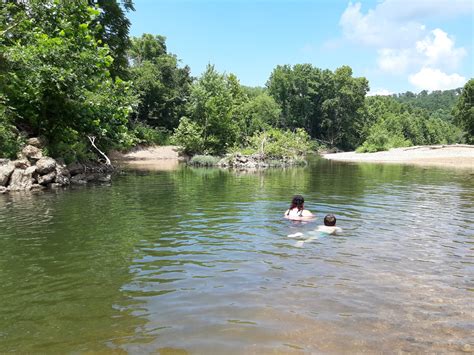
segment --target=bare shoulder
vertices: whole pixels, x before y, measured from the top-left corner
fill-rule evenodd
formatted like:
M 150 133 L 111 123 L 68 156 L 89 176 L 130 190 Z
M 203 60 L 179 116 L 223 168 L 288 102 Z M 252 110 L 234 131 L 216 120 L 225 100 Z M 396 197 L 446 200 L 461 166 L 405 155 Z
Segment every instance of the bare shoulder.
M 302 215 L 302 217 L 314 217 L 315 215 L 308 210 L 303 210 Z
M 317 227 L 317 231 L 324 233 L 333 235 L 336 234 L 340 234 L 342 233 L 342 229 L 338 227 L 334 226 L 326 226 L 322 225 Z

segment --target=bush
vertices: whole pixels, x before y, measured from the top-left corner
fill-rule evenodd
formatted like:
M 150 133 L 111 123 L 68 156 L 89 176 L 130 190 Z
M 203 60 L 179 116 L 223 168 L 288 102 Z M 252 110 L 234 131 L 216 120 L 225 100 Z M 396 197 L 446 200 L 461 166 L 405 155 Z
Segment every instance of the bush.
M 215 166 L 219 162 L 220 158 L 218 157 L 207 155 L 196 155 L 192 157 L 193 158 L 189 161 L 189 165 L 203 167 Z
M 273 129 L 263 132 L 259 132 L 250 138 L 250 143 L 246 150 L 256 153 L 264 154 L 265 156 L 275 158 L 286 158 L 295 159 L 304 156 L 315 148 L 314 142 L 311 141 L 309 134 L 303 129 L 299 128 L 294 132 L 287 130 Z
M 150 144 L 165 145 L 169 144 L 170 138 L 170 133 L 168 130 L 160 128 L 154 128 L 142 123 L 138 123 L 131 129 L 136 139 L 136 144 L 143 144 L 148 145 Z
M 406 139 L 400 134 L 390 132 L 383 124 L 377 124 L 371 127 L 369 136 L 362 146 L 358 147 L 355 151 L 361 153 L 366 152 L 370 153 L 380 151 L 388 150 L 392 148 L 402 147 L 406 147 L 412 145 L 410 141 Z
M 13 6 L 18 12 L 20 26 L 10 26 L 13 32 L 18 31 L 18 40 L 12 35 L 6 46 L 2 46 L 2 70 L 4 64 L 6 69 L 2 76 L 2 94 L 7 102 L 15 109 L 12 124 L 27 129 L 29 134 L 47 138 L 49 150 L 54 154 L 68 156 L 71 160 L 75 154 L 71 152 L 76 147 L 82 151 L 77 152 L 78 156 L 89 155 L 90 151 L 87 135 L 96 136 L 99 149 L 106 150 L 118 146 L 129 146 L 133 141 L 133 136 L 128 131 L 128 117 L 136 101 L 131 89 L 131 83 L 122 81 L 119 77 L 112 78 L 110 70 L 113 60 L 109 46 L 95 40 L 95 35 L 100 28 L 98 17 L 102 14 L 99 10 L 88 6 L 88 1 L 30 1 L 26 2 L 11 2 L 27 4 L 26 10 L 18 4 Z
M 11 124 L 6 114 L 7 110 L 6 106 L 0 102 L 0 158 L 16 158 L 17 153 L 20 149 L 22 144 L 24 144 L 24 138 L 18 132 L 15 126 Z
M 15 133 L 15 129 L 13 126 L 2 123 L 0 118 L 0 158 L 15 158 L 23 143 L 24 139 L 19 135 Z
M 182 152 L 191 155 L 197 153 L 202 153 L 204 150 L 204 146 L 203 129 L 197 123 L 192 121 L 186 117 L 182 117 L 180 121 L 179 125 L 171 138 L 171 143 L 174 144 L 179 145 Z
M 62 158 L 67 164 L 79 161 L 87 161 L 96 159 L 97 157 L 87 138 L 79 134 L 78 132 L 68 128 L 61 137 L 57 140 L 48 144 L 47 148 L 44 149 L 44 154 L 56 158 Z
M 461 130 L 450 123 L 435 117 L 429 117 L 405 112 L 400 114 L 387 114 L 370 128 L 368 137 L 362 145 L 356 149 L 356 152 L 373 152 L 387 150 L 394 148 L 416 145 L 443 144 L 450 144 L 460 142 L 462 138 L 462 134 Z

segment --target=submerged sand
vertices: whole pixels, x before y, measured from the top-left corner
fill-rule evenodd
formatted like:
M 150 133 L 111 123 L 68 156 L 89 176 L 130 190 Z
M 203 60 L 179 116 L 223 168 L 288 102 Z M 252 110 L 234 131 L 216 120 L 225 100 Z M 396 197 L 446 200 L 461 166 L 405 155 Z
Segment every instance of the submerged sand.
M 432 166 L 463 168 L 474 169 L 474 145 L 436 145 L 432 146 L 418 146 L 403 148 L 396 148 L 386 151 L 371 153 L 363 153 L 349 152 L 328 154 L 324 154 L 323 158 L 331 160 L 351 162 L 395 163 L 400 164 L 408 164 Z

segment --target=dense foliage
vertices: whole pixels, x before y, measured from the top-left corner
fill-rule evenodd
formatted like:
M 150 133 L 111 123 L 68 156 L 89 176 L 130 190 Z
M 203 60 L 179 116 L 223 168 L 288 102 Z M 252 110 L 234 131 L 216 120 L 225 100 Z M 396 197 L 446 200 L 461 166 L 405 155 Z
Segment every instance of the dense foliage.
M 168 52 L 164 36 L 147 34 L 131 39 L 128 34 L 130 23 L 126 15 L 135 8 L 132 0 L 9 0 L 0 2 L 0 157 L 14 157 L 29 136 L 42 136 L 47 142 L 47 153 L 71 161 L 96 157 L 87 138 L 94 136 L 99 147 L 104 150 L 113 148 L 126 149 L 138 144 L 166 144 L 170 138 L 188 154 L 223 154 L 229 152 L 258 153 L 273 157 L 298 157 L 314 148 L 314 142 L 332 147 L 373 151 L 411 145 L 464 142 L 474 142 L 474 80 L 470 80 L 463 89 L 414 93 L 408 92 L 390 97 L 365 97 L 369 88 L 367 79 L 353 76 L 351 67 L 343 66 L 333 71 L 317 68 L 310 64 L 282 65 L 274 69 L 265 87 L 245 87 L 234 74 L 220 73 L 210 64 L 199 78 L 191 78 L 189 66 L 182 66 L 177 56 Z
M 260 154 L 266 157 L 275 158 L 277 159 L 282 158 L 298 159 L 303 157 L 314 149 L 315 145 L 308 133 L 303 128 L 298 128 L 294 131 L 272 128 L 267 131 L 257 132 L 250 139 L 249 144 L 244 152 L 247 154 Z
M 267 84 L 269 92 L 281 107 L 282 115 L 280 123 L 282 127 L 291 129 L 304 128 L 314 138 L 319 139 L 332 146 L 336 145 L 345 148 L 351 148 L 358 144 L 357 122 L 362 119 L 362 110 L 366 93 L 369 89 L 367 80 L 363 78 L 353 78 L 351 67 L 345 66 L 337 69 L 333 72 L 316 68 L 309 64 L 298 64 L 292 67 L 287 65 L 278 67 L 273 71 Z
M 127 51 L 130 46 L 130 39 L 128 35 L 131 23 L 126 16 L 126 12 L 135 10 L 134 5 L 132 0 L 120 0 L 120 2 L 113 0 L 88 0 L 88 4 L 92 7 L 100 9 L 100 13 L 95 20 L 101 26 L 97 26 L 96 38 L 109 47 L 112 56 L 114 60 L 109 70 L 113 76 L 119 76 L 123 78 L 127 78 L 127 69 L 128 65 L 127 56 Z
M 466 83 L 464 87 L 457 103 L 453 111 L 454 116 L 457 123 L 465 130 L 466 134 L 466 140 L 469 142 L 474 143 L 474 79 L 471 79 Z
M 360 152 L 371 152 L 406 146 L 417 145 L 437 144 L 438 143 L 447 144 L 459 142 L 462 137 L 462 131 L 448 120 L 443 119 L 431 114 L 428 110 L 422 109 L 409 104 L 402 104 L 392 97 L 384 97 L 377 96 L 366 98 L 366 109 L 367 125 L 364 131 L 366 132 L 366 139 L 362 145 L 357 149 Z
M 399 102 L 404 103 L 416 107 L 424 109 L 440 118 L 447 120 L 452 120 L 452 115 L 451 111 L 458 99 L 461 92 L 461 88 L 442 91 L 438 90 L 430 93 L 424 90 L 417 94 L 410 91 L 392 96 Z
M 88 158 L 86 136 L 97 136 L 102 147 L 109 148 L 117 145 L 127 147 L 133 145 L 133 139 L 128 135 L 127 124 L 134 100 L 129 83 L 123 81 L 118 77 L 112 78 L 109 70 L 114 60 L 107 45 L 96 39 L 97 24 L 96 19 L 101 12 L 80 1 L 29 1 L 11 8 L 19 27 L 13 29 L 4 52 L 7 70 L 2 75 L 3 89 L 8 105 L 14 108 L 12 120 L 15 125 L 30 135 L 45 137 L 49 143 L 49 153 L 58 156 L 62 155 L 69 160 Z
M 173 141 L 181 146 L 186 153 L 222 154 L 237 145 L 245 146 L 249 143 L 249 139 L 257 132 L 266 130 L 277 125 L 280 113 L 280 108 L 272 98 L 262 91 L 250 97 L 233 74 L 227 75 L 218 73 L 213 66 L 209 65 L 204 73 L 192 86 L 189 102 L 189 108 L 190 116 L 182 118 L 173 136 Z
M 137 107 L 132 116 L 133 122 L 140 122 L 153 127 L 160 127 L 172 131 L 178 126 L 180 118 L 186 115 L 192 80 L 189 67 L 179 68 L 177 57 L 168 53 L 164 37 L 145 34 L 138 38 L 132 38 L 132 44 L 128 54 L 131 65 L 130 76 L 134 84 L 134 89 L 139 99 Z

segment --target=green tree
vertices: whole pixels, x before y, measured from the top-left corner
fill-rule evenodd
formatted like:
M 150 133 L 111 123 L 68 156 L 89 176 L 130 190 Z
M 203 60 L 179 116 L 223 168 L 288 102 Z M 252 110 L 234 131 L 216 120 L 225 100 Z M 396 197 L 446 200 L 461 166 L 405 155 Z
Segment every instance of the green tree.
M 453 110 L 453 114 L 455 118 L 455 122 L 467 132 L 467 138 L 468 142 L 474 143 L 474 79 L 470 79 L 465 85 L 462 90 L 461 94 Z
M 404 104 L 408 104 L 413 107 L 421 108 L 426 110 L 431 114 L 435 113 L 439 117 L 448 120 L 452 120 L 451 111 L 456 103 L 461 91 L 460 87 L 459 89 L 445 90 L 444 91 L 438 90 L 428 93 L 427 91 L 423 91 L 418 94 L 409 91 L 405 93 L 398 94 L 393 96 L 397 101 Z
M 100 9 L 99 13 L 93 19 L 91 25 L 94 29 L 93 36 L 103 45 L 107 45 L 114 60 L 109 69 L 113 76 L 126 77 L 128 64 L 126 54 L 130 44 L 129 35 L 130 21 L 126 18 L 126 13 L 134 10 L 133 0 L 59 0 L 55 1 L 49 0 L 44 1 L 34 0 L 27 1 L 17 0 L 6 0 L 1 2 L 1 6 L 8 9 L 8 23 L 14 28 L 9 34 L 9 40 L 24 39 L 28 34 L 27 27 L 31 25 L 26 22 L 34 23 L 37 27 L 42 27 L 44 33 L 53 35 L 60 26 L 60 22 L 66 14 L 71 24 L 84 23 L 83 10 L 85 6 Z M 27 22 L 16 20 L 22 17 L 27 18 Z
M 277 126 L 281 111 L 279 106 L 272 97 L 265 93 L 263 93 L 241 105 L 241 115 L 239 121 L 239 129 L 240 133 L 239 138 L 239 143 L 243 144 L 247 143 L 247 140 L 257 132 L 264 131 Z
M 49 148 L 53 154 L 60 155 L 71 147 L 85 147 L 87 143 L 86 136 L 91 135 L 99 138 L 99 145 L 105 148 L 117 145 L 130 145 L 133 141 L 127 130 L 128 115 L 134 100 L 128 83 L 111 77 L 109 70 L 113 62 L 109 47 L 96 40 L 98 25 L 95 18 L 101 13 L 98 9 L 90 7 L 83 1 L 46 1 L 32 0 L 27 3 L 28 11 L 24 11 L 24 4 L 12 6 L 10 19 L 17 24 L 6 45 L 4 53 L 7 69 L 2 76 L 3 89 L 8 105 L 14 108 L 15 115 L 13 123 L 29 134 L 45 136 L 49 142 Z
M 182 152 L 189 155 L 205 152 L 206 148 L 204 139 L 203 134 L 203 127 L 196 122 L 191 121 L 188 117 L 182 117 L 180 121 L 179 125 L 176 129 L 172 138 L 173 142 L 181 147 Z
M 327 144 L 345 147 L 353 147 L 358 143 L 357 132 L 358 121 L 361 119 L 365 95 L 368 89 L 368 81 L 364 78 L 353 78 L 351 67 L 345 66 L 337 69 L 334 73 L 328 70 L 323 70 L 314 67 L 310 64 L 298 64 L 292 67 L 288 66 L 277 66 L 272 73 L 267 84 L 269 93 L 281 107 L 282 111 L 280 123 L 281 127 L 293 129 L 298 128 L 305 128 L 313 138 L 324 140 Z
M 461 131 L 450 122 L 438 117 L 431 115 L 429 111 L 410 104 L 401 103 L 394 97 L 385 97 L 377 96 L 367 98 L 364 113 L 366 116 L 366 125 L 364 128 L 363 143 L 357 150 L 361 152 L 371 152 L 414 145 L 441 144 L 449 144 L 461 141 Z
M 288 65 L 278 66 L 274 69 L 267 83 L 269 93 L 281 107 L 282 113 L 280 124 L 281 127 L 292 129 L 299 128 L 305 128 L 315 136 L 319 125 L 320 111 L 320 105 L 322 101 L 321 88 L 323 82 L 322 78 L 323 74 L 320 69 L 316 68 L 309 64 L 298 64 L 292 67 Z
M 322 138 L 332 146 L 336 145 L 346 149 L 355 147 L 359 143 L 356 130 L 357 124 L 363 112 L 365 96 L 368 90 L 368 81 L 364 78 L 352 78 L 352 68 L 344 66 L 335 70 L 332 80 L 332 89 L 329 96 L 322 103 L 322 119 L 320 127 Z
M 233 146 L 236 140 L 238 129 L 237 124 L 233 118 L 235 108 L 234 101 L 233 83 L 229 83 L 227 75 L 218 73 L 212 65 L 208 65 L 206 70 L 199 79 L 193 86 L 191 91 L 190 102 L 192 115 L 191 119 L 195 122 L 202 128 L 204 144 L 205 149 L 204 153 L 216 154 L 220 154 L 226 151 L 228 147 Z
M 127 57 L 127 51 L 130 46 L 129 30 L 131 25 L 130 20 L 126 17 L 126 13 L 130 11 L 134 11 L 134 5 L 132 0 L 120 0 L 120 2 L 116 0 L 87 0 L 90 6 L 100 8 L 100 13 L 94 20 L 100 24 L 97 29 L 96 35 L 96 39 L 101 40 L 103 44 L 107 44 L 110 50 L 111 56 L 115 59 L 109 69 L 113 77 L 118 76 L 122 78 L 127 78 L 127 70 L 128 66 Z
M 179 68 L 177 56 L 167 53 L 165 37 L 145 34 L 138 38 L 132 38 L 132 46 L 129 52 L 129 57 L 132 64 L 131 75 L 139 101 L 133 116 L 135 121 L 141 122 L 151 126 L 163 128 L 170 131 L 176 128 L 181 117 L 186 116 L 192 81 L 189 67 Z

